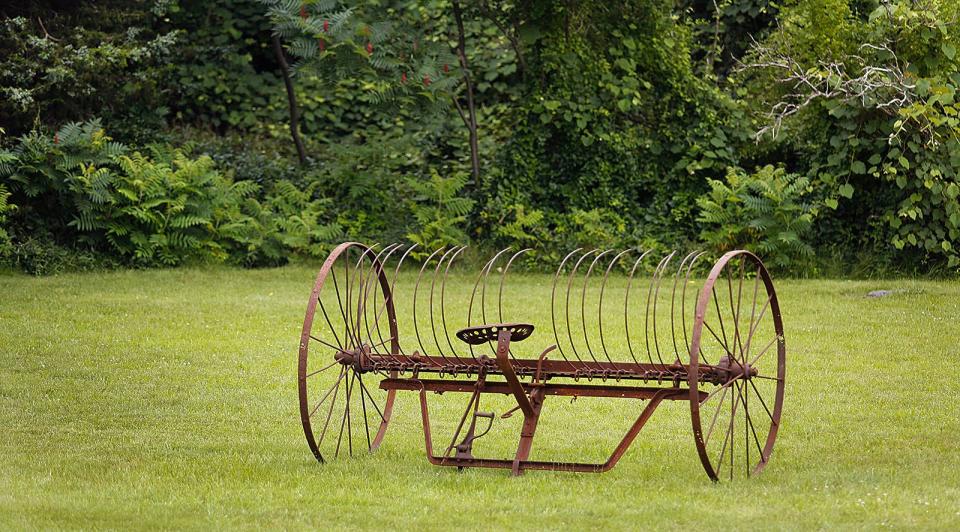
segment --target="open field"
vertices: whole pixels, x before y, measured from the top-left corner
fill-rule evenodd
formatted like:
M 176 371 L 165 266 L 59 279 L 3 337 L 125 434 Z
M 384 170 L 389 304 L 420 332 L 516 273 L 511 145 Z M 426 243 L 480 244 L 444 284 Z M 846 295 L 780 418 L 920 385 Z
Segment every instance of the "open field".
M 319 466 L 304 443 L 296 406 L 296 349 L 305 306 L 315 273 L 313 268 L 289 267 L 275 270 L 192 269 L 69 275 L 47 278 L 0 276 L 0 529 L 149 527 L 422 528 L 697 528 L 958 528 L 960 524 L 960 413 L 954 397 L 960 381 L 960 281 L 777 281 L 788 346 L 788 383 L 783 425 L 770 465 L 763 474 L 748 481 L 714 484 L 707 479 L 696 456 L 686 402 L 662 405 L 617 468 L 603 475 L 532 472 L 514 479 L 501 470 L 455 471 L 426 463 L 415 394 L 400 394 L 391 426 L 380 452 Z M 571 405 L 560 399 L 545 406 L 545 420 L 534 449 L 551 455 L 579 449 L 576 459 L 599 460 L 614 446 L 636 412 L 620 403 Z M 531 323 L 549 322 L 549 276 L 516 276 L 510 286 Z M 515 430 L 504 430 L 481 441 L 504 452 L 515 444 Z M 439 415 L 454 414 L 466 398 L 445 396 L 434 402 Z M 448 289 L 462 294 L 474 281 L 457 273 Z M 884 288 L 900 290 L 888 298 L 864 298 L 867 291 Z M 562 424 L 575 434 L 560 440 Z M 535 334 L 528 342 L 549 343 Z

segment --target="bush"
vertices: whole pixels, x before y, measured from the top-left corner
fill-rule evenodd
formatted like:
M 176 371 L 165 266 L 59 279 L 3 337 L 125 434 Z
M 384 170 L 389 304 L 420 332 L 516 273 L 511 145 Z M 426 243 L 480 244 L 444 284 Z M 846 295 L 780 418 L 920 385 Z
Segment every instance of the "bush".
M 421 247 L 412 254 L 416 259 L 428 256 L 430 252 L 445 246 L 463 244 L 468 240 L 463 228 L 466 221 L 466 216 L 474 206 L 474 200 L 458 196 L 468 181 L 469 175 L 465 173 L 456 173 L 448 177 L 444 177 L 432 168 L 429 180 L 409 179 L 408 184 L 416 193 L 411 202 L 411 209 L 417 222 L 416 231 L 408 234 L 407 238 Z
M 0 184 L 0 263 L 3 263 L 5 259 L 9 256 L 12 251 L 12 244 L 9 234 L 6 230 L 6 215 L 16 210 L 16 206 L 8 202 L 10 194 L 3 184 Z M 0 166 L 4 164 L 3 154 L 0 154 Z
M 849 252 L 883 246 L 899 252 L 895 256 L 902 265 L 945 266 L 956 269 L 960 264 L 960 177 L 955 169 L 960 163 L 960 107 L 955 96 L 960 88 L 960 31 L 960 5 L 942 0 L 885 2 L 858 18 L 840 0 L 806 0 L 784 10 L 784 31 L 773 33 L 767 41 L 753 50 L 750 61 L 756 76 L 748 86 L 759 99 L 773 94 L 766 130 L 785 133 L 784 144 L 796 152 L 795 167 L 806 174 L 825 198 L 817 239 L 824 248 L 840 244 Z
M 817 210 L 806 198 L 811 189 L 809 179 L 768 165 L 751 174 L 736 168 L 729 168 L 725 180 L 709 180 L 711 190 L 696 200 L 701 212 L 698 219 L 704 226 L 701 236 L 708 246 L 721 253 L 734 249 L 744 248 L 757 252 L 764 261 L 784 270 L 798 270 L 813 254 L 813 248 L 807 240 Z
M 18 197 L 16 235 L 30 235 L 14 243 L 14 261 L 21 269 L 38 273 L 54 273 L 68 269 L 89 269 L 98 252 L 106 253 L 127 264 L 142 266 L 170 266 L 191 262 L 232 262 L 249 266 L 284 264 L 291 256 L 320 257 L 328 251 L 331 243 L 342 236 L 342 229 L 330 207 L 331 199 L 318 197 L 319 182 L 302 189 L 285 179 L 264 186 L 249 180 L 235 181 L 219 171 L 210 156 L 191 157 L 189 146 L 180 149 L 161 144 L 132 152 L 106 135 L 98 121 L 68 124 L 52 135 L 34 132 L 21 138 L 12 151 L 0 151 L 0 209 L 0 231 L 4 224 L 4 215 L 13 209 L 8 204 L 7 184 Z M 67 258 L 76 254 L 75 265 Z
M 164 123 L 162 79 L 170 67 L 179 31 L 156 34 L 146 30 L 149 15 L 135 7 L 104 6 L 82 3 L 72 8 L 79 12 L 45 18 L 55 36 L 49 35 L 41 20 L 40 6 L 14 6 L 14 13 L 21 10 L 35 16 L 7 18 L 0 21 L 0 127 L 12 134 L 23 134 L 35 125 L 56 125 L 68 120 L 83 120 L 95 115 L 116 118 L 116 123 L 130 124 L 131 134 L 143 133 L 143 122 L 153 127 Z M 91 27 L 72 26 L 74 14 L 83 18 Z

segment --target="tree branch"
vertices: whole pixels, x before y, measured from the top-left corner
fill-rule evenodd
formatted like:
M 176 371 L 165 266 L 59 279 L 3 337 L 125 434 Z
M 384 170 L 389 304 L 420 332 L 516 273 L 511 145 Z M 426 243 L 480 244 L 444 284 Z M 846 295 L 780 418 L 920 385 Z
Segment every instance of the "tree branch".
M 488 2 L 485 0 L 480 3 L 480 10 L 486 18 L 495 24 L 500 31 L 508 40 L 515 54 L 520 69 L 521 77 L 525 79 L 527 68 L 524 56 L 522 52 L 517 34 L 516 24 L 514 24 L 513 31 L 509 31 L 496 15 L 493 11 Z

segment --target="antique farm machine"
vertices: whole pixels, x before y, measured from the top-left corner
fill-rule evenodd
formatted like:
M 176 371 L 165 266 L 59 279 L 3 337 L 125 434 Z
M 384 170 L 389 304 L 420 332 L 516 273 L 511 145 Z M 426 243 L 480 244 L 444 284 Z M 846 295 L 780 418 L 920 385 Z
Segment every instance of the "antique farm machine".
M 758 474 L 768 463 L 780 426 L 784 390 L 786 351 L 779 305 L 771 278 L 759 258 L 746 250 L 731 251 L 718 259 L 704 280 L 698 263 L 705 253 L 655 255 L 639 250 L 576 249 L 561 258 L 549 286 L 538 277 L 527 279 L 521 292 L 514 291 L 507 272 L 529 249 L 504 249 L 487 260 L 476 276 L 450 275 L 451 268 L 467 249 L 463 245 L 426 252 L 412 245 L 369 246 L 349 241 L 336 247 L 323 264 L 310 295 L 299 347 L 298 383 L 301 420 L 309 448 L 320 462 L 380 447 L 393 415 L 397 391 L 417 393 L 428 461 L 440 466 L 506 468 L 518 475 L 529 469 L 603 473 L 616 465 L 662 401 L 688 401 L 694 441 L 706 474 L 714 480 Z M 605 461 L 576 461 L 567 456 L 530 459 L 543 409 L 555 408 L 553 440 L 566 442 L 593 431 L 598 424 L 628 416 L 626 432 Z M 428 398 L 439 393 L 465 398 L 450 418 L 441 448 L 435 448 Z M 519 433 L 516 449 L 497 457 L 482 457 L 480 439 L 502 426 Z M 578 429 L 565 419 L 579 397 L 616 402 L 617 409 L 592 413 L 591 423 Z M 411 255 L 420 261 L 420 267 L 402 267 Z M 549 454 L 551 439 L 535 449 Z M 485 406 L 504 406 L 499 416 Z

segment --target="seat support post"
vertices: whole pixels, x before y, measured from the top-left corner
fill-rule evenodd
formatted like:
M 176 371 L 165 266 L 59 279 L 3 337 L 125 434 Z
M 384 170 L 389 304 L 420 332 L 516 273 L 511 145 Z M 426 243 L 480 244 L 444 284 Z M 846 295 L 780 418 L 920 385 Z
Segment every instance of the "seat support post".
M 520 464 L 528 458 L 532 445 L 532 441 L 535 433 L 544 396 L 542 388 L 534 387 L 531 391 L 529 397 L 525 392 L 524 387 L 517 376 L 509 359 L 509 348 L 512 332 L 506 328 L 498 331 L 498 344 L 496 352 L 496 362 L 507 382 L 508 386 L 524 416 L 524 421 L 516 455 L 512 465 L 512 474 L 519 477 L 523 472 Z

